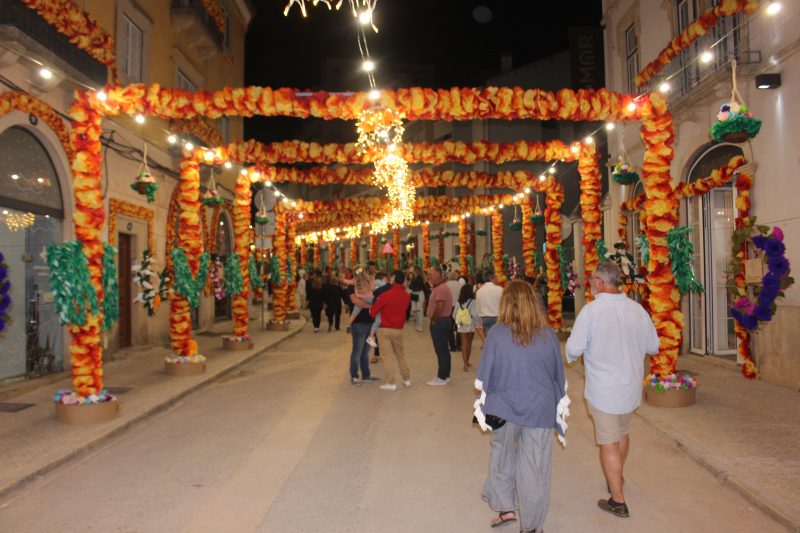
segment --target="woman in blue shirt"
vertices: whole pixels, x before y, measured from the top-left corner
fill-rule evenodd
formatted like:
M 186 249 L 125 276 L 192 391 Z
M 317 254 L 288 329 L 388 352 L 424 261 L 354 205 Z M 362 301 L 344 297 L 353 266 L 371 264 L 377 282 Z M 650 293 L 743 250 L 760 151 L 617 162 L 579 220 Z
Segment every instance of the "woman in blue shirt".
M 475 402 L 475 415 L 483 430 L 492 429 L 492 442 L 489 475 L 484 485 L 483 498 L 498 515 L 491 523 L 492 527 L 519 520 L 522 532 L 540 531 L 548 510 L 553 431 L 557 430 L 559 439 L 563 439 L 568 412 L 564 369 L 559 343 L 535 295 L 534 288 L 526 281 L 514 280 L 505 287 L 500 301 L 497 324 L 490 330 L 483 348 L 475 384 L 482 396 Z

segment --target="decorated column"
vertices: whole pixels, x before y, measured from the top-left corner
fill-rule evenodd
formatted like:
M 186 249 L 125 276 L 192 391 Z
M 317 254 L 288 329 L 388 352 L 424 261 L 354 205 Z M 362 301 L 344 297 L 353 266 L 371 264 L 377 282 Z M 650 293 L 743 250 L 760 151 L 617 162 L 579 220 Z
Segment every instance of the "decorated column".
M 602 186 L 601 179 L 601 172 L 599 166 L 599 156 L 594 143 L 583 143 L 578 165 L 578 169 L 580 176 L 580 196 L 581 216 L 583 223 L 583 228 L 584 280 L 585 294 L 587 302 L 592 300 L 589 280 L 600 260 L 596 247 L 597 241 L 602 237 L 601 226 L 602 214 L 600 208 Z
M 741 366 L 741 372 L 748 379 L 758 378 L 759 372 L 752 357 L 750 332 L 735 319 L 735 333 L 737 340 L 737 351 Z M 739 229 L 746 227 L 750 212 L 750 191 L 752 187 L 752 177 L 745 172 L 740 172 L 736 178 L 735 185 L 737 192 L 736 202 L 737 215 L 734 228 Z M 744 262 L 746 258 L 746 246 L 741 246 L 740 251 L 736 254 L 741 262 L 734 279 L 737 291 L 741 298 L 747 295 L 747 286 L 745 278 Z
M 476 257 L 476 230 L 474 217 L 472 217 L 469 224 L 468 229 L 468 254 L 475 259 Z
M 440 229 L 438 241 L 438 260 L 440 265 L 443 265 L 445 261 L 445 249 L 444 230 Z
M 268 325 L 269 330 L 288 330 L 288 322 L 286 318 L 286 304 L 287 282 L 286 276 L 287 262 L 287 251 L 286 247 L 287 231 L 287 213 L 278 205 L 275 209 L 275 233 L 273 237 L 273 246 L 274 254 L 271 260 L 271 266 L 270 270 L 272 282 L 273 296 L 273 318 Z
M 222 337 L 225 348 L 243 348 L 251 345 L 251 339 L 248 331 L 249 315 L 250 280 L 249 267 L 250 251 L 251 191 L 251 183 L 249 174 L 238 173 L 234 190 L 235 196 L 233 204 L 233 227 L 234 253 L 238 260 L 242 283 L 241 290 L 233 294 L 232 304 L 233 332 L 232 336 Z
M 297 272 L 298 266 L 296 258 L 297 245 L 296 240 L 296 216 L 294 212 L 287 212 L 285 216 L 287 220 L 287 235 L 286 239 L 287 255 L 287 265 L 286 269 L 287 275 L 287 287 L 286 302 L 287 318 L 298 318 L 296 291 L 297 285 Z
M 326 243 L 328 252 L 328 266 L 334 268 L 336 261 L 336 245 L 335 241 L 331 241 Z
M 468 227 L 466 218 L 460 218 L 458 223 L 459 251 L 459 270 L 466 280 L 469 278 L 469 270 L 467 260 L 468 251 L 467 234 L 467 229 Z
M 313 251 L 313 263 L 314 269 L 322 269 L 321 252 L 321 243 L 318 239 L 314 244 Z
M 431 265 L 430 256 L 430 226 L 428 222 L 423 222 L 421 226 L 422 247 L 423 261 L 423 267 L 426 272 L 430 269 Z
M 354 270 L 359 261 L 359 240 L 355 238 L 351 238 L 350 243 L 350 268 Z
M 546 247 L 544 258 L 546 269 L 546 276 L 548 291 L 548 317 L 551 327 L 558 329 L 562 327 L 563 323 L 562 303 L 563 293 L 561 282 L 560 267 L 558 248 L 562 240 L 562 229 L 561 210 L 564 200 L 563 186 L 554 178 L 550 177 L 547 182 L 545 188 L 546 197 L 545 202 L 545 231 Z
M 524 272 L 526 277 L 532 278 L 536 276 L 535 267 L 535 252 L 536 248 L 535 235 L 535 228 L 532 220 L 533 212 L 530 196 L 526 195 L 521 205 L 522 219 L 522 258 L 524 265 Z
M 502 286 L 508 280 L 504 269 L 503 260 L 503 213 L 501 209 L 497 209 L 492 212 L 491 220 L 492 226 L 491 230 L 492 234 L 492 241 L 493 263 L 495 275 L 495 283 Z
M 392 232 L 392 247 L 394 251 L 393 262 L 393 269 L 398 271 L 401 267 L 401 253 L 402 251 L 400 243 L 400 228 L 395 228 Z
M 378 238 L 375 234 L 370 234 L 369 239 L 369 250 L 368 261 L 372 261 L 377 263 L 378 257 Z

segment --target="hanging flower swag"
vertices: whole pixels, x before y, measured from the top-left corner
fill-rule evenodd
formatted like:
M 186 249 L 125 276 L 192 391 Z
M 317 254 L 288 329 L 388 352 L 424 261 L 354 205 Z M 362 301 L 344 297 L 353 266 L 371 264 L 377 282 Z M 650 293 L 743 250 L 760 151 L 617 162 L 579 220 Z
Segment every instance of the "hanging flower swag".
M 794 284 L 794 280 L 790 275 L 790 264 L 785 255 L 784 234 L 780 228 L 775 227 L 770 231 L 768 226 L 756 225 L 756 217 L 750 217 L 742 228 L 735 230 L 732 237 L 733 243 L 732 257 L 728 273 L 728 289 L 735 301 L 732 307 L 731 314 L 738 324 L 750 331 L 757 330 L 760 324 L 771 320 L 777 310 L 776 299 L 785 296 L 785 291 Z M 742 268 L 742 251 L 748 240 L 757 249 L 763 252 L 767 268 L 761 280 L 760 285 L 755 288 L 756 301 L 752 302 L 743 291 L 736 288 L 733 277 Z M 749 238 L 754 229 L 760 234 Z
M 139 292 L 134 300 L 134 303 L 142 303 L 146 310 L 149 316 L 154 316 L 159 307 L 161 300 L 156 284 L 157 276 L 155 268 L 155 260 L 151 254 L 149 249 L 143 251 L 141 263 L 137 264 L 132 267 L 132 276 L 134 283 L 139 287 Z
M 10 320 L 10 316 L 8 312 L 11 305 L 11 299 L 10 292 L 11 286 L 8 273 L 8 265 L 5 263 L 3 254 L 0 252 L 0 333 L 4 332 Z

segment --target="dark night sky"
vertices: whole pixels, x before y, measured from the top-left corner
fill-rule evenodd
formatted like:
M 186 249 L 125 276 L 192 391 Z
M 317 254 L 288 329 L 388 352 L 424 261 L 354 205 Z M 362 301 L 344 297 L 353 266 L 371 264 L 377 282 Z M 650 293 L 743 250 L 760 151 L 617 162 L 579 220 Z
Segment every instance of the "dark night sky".
M 392 63 L 431 65 L 435 70 L 434 78 L 416 81 L 416 85 L 443 87 L 483 85 L 485 79 L 499 72 L 501 54 L 512 52 L 514 65 L 518 66 L 567 48 L 567 26 L 598 25 L 601 17 L 601 0 L 559 2 L 531 0 L 381 0 L 377 4 L 374 18 L 380 33 L 366 32 L 371 55 L 377 63 L 376 78 L 381 86 L 381 69 L 389 70 Z M 321 85 L 325 58 L 360 59 L 356 38 L 356 21 L 351 15 L 346 0 L 340 11 L 330 11 L 322 5 L 313 8 L 308 0 L 308 17 L 304 19 L 295 4 L 287 18 L 282 15 L 286 0 L 251 0 L 256 9 L 256 15 L 249 29 L 246 42 L 245 84 L 278 87 L 287 86 L 302 89 L 334 89 Z M 293 119 L 257 118 L 246 121 L 246 137 L 268 141 L 292 138 L 300 122 Z M 491 23 L 479 24 L 472 15 L 477 6 L 489 7 L 492 15 Z M 339 87 L 335 89 L 363 90 L 367 88 L 366 75 L 355 77 L 354 87 Z

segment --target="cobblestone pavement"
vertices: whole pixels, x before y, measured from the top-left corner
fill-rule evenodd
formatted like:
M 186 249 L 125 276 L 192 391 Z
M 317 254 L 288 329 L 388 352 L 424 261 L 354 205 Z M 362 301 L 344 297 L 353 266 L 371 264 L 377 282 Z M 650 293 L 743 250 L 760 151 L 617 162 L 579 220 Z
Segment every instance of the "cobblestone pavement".
M 349 337 L 343 333 L 311 333 L 307 326 L 301 333 L 266 352 L 116 438 L 0 500 L 0 531 L 17 533 L 75 531 L 170 532 L 174 531 L 277 532 L 424 532 L 487 531 L 491 512 L 479 497 L 488 464 L 489 440 L 470 424 L 474 372 L 460 371 L 460 355 L 455 353 L 452 381 L 447 387 L 427 387 L 424 382 L 434 376 L 435 361 L 429 335 L 406 328 L 404 335 L 412 373 L 413 386 L 393 392 L 380 391 L 375 383 L 352 387 L 347 376 Z M 774 532 L 786 530 L 674 445 L 673 437 L 637 416 L 632 423 L 632 448 L 626 468 L 626 492 L 632 515 L 624 521 L 598 511 L 596 501 L 606 495 L 591 426 L 582 399 L 583 379 L 575 366 L 567 371 L 573 403 L 565 450 L 554 444 L 550 509 L 544 528 L 550 532 L 639 532 L 643 531 Z M 703 386 L 711 391 L 712 370 L 702 370 Z M 695 411 L 691 408 L 664 415 L 674 417 Z M 8 450 L 17 445 L 11 439 L 2 443 Z M 61 433 L 68 434 L 73 429 L 57 425 Z M 381 364 L 373 365 L 374 374 L 381 375 Z

